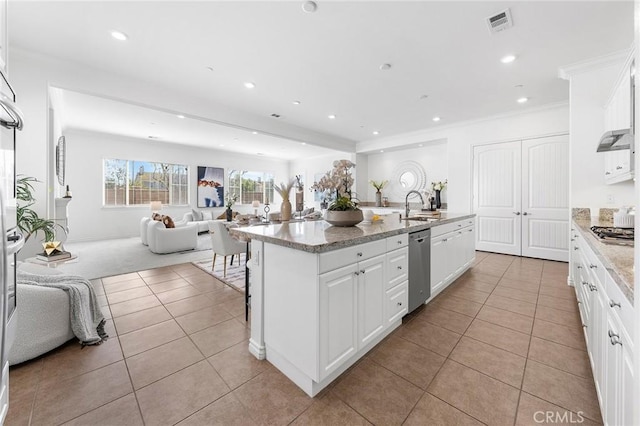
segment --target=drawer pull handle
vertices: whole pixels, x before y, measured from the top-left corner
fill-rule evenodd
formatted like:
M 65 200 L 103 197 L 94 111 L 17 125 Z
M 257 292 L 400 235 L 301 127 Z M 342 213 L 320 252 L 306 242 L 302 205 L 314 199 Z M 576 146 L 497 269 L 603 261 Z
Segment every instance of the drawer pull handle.
M 574 250 L 578 250 L 580 248 L 578 246 L 574 246 Z
M 361 270 L 360 272 L 361 274 L 365 274 L 366 271 L 365 270 Z
M 469 229 L 468 232 L 473 232 L 473 229 Z
M 460 227 L 463 225 L 459 224 L 456 226 Z
M 614 333 L 612 330 L 608 330 L 608 335 L 609 337 L 613 337 L 614 336 L 619 337 L 619 335 Z
M 605 174 L 605 175 L 609 175 L 612 173 L 607 171 Z
M 357 255 L 358 257 L 362 257 L 363 255 L 363 253 L 362 252 L 358 252 Z
M 570 241 L 572 241 L 572 242 L 576 240 L 573 238 L 571 238 Z
M 402 243 L 401 239 L 400 241 L 399 239 L 397 242 L 398 245 L 401 245 Z
M 444 239 L 441 241 L 445 242 L 449 240 L 448 239 Z
M 620 170 L 624 167 L 621 166 L 618 166 L 617 165 L 616 170 Z
M 520 215 L 522 213 L 518 212 L 512 212 L 516 215 Z
M 591 269 L 597 269 L 597 265 L 593 264 L 590 264 L 589 267 Z
M 619 338 L 620 337 L 615 336 L 613 337 L 611 337 L 611 344 L 615 346 L 616 344 L 620 344 L 622 347 L 622 343 Z
M 397 266 L 398 271 L 399 270 L 402 270 L 402 266 Z
M 584 282 L 583 280 L 582 285 L 589 285 L 589 283 L 585 281 Z
M 402 302 L 397 302 L 397 306 L 402 306 Z
M 353 273 L 355 274 L 354 275 L 358 276 L 358 275 L 361 273 L 357 271 Z
M 580 265 L 575 266 L 578 268 L 576 269 L 582 269 L 582 266 Z
M 612 308 L 618 306 L 616 307 L 621 308 L 621 304 L 619 302 L 615 302 L 612 300 L 610 300 L 609 305 Z
M 594 285 L 589 285 L 590 292 L 591 291 L 597 291 L 597 287 Z

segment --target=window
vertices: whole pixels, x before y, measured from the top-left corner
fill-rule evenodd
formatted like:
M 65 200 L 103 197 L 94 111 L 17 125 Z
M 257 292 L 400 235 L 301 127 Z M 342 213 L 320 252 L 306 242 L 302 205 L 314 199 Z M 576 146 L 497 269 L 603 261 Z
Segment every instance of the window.
M 255 200 L 265 203 L 264 201 L 273 202 L 274 196 L 274 177 L 272 173 L 249 171 L 231 170 L 229 173 L 229 187 L 228 194 L 236 194 L 238 197 L 238 203 L 243 204 L 250 204 Z
M 104 177 L 104 206 L 148 205 L 152 201 L 160 201 L 165 205 L 188 205 L 188 166 L 163 163 L 115 159 L 105 159 L 103 165 Z

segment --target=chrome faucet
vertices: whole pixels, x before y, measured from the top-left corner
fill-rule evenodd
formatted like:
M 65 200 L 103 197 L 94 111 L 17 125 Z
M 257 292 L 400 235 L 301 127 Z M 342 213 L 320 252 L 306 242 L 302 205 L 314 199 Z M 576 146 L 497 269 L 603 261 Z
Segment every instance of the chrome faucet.
M 405 218 L 408 218 L 410 209 L 409 208 L 409 204 L 408 199 L 410 195 L 414 193 L 418 195 L 421 201 L 422 205 L 424 205 L 424 200 L 421 193 L 416 190 L 412 190 L 407 193 L 407 194 L 405 198 Z

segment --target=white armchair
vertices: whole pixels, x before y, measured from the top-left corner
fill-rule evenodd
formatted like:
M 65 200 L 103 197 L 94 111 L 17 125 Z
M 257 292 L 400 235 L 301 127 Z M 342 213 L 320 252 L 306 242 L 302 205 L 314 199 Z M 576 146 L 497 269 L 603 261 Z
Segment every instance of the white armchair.
M 217 254 L 224 256 L 224 263 L 223 276 L 226 277 L 226 259 L 228 255 L 238 255 L 238 261 L 240 261 L 240 254 L 246 251 L 246 243 L 241 242 L 234 238 L 230 235 L 226 226 L 223 221 L 215 221 L 208 221 L 209 231 L 211 235 L 213 255 L 212 270 L 214 269 Z
M 195 249 L 197 246 L 197 226 L 193 224 L 189 224 L 173 228 L 166 228 L 164 224 L 160 221 L 150 220 L 147 225 L 147 242 L 150 250 L 154 253 L 162 254 Z
M 141 240 L 143 245 L 148 245 L 147 233 L 148 225 L 151 219 L 148 217 L 144 217 L 141 219 L 140 226 L 140 234 Z

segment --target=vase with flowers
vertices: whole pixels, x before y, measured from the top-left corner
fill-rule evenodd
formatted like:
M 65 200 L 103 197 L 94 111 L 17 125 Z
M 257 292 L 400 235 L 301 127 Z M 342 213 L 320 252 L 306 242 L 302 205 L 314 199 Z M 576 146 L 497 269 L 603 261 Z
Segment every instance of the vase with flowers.
M 228 221 L 232 221 L 233 217 L 233 213 L 232 208 L 233 204 L 237 201 L 238 197 L 237 194 L 233 193 L 229 193 L 225 198 L 226 212 L 225 210 L 226 216 L 226 220 Z
M 295 182 L 295 179 L 291 179 L 286 183 L 282 183 L 282 182 L 278 185 L 274 184 L 274 189 L 278 192 L 282 199 L 281 208 L 281 221 L 288 221 L 291 219 L 292 211 L 292 206 L 289 198 L 290 196 L 290 192 Z
M 445 182 L 440 181 L 431 183 L 431 187 L 435 194 L 435 200 L 436 208 L 441 208 L 441 192 L 445 189 L 448 182 L 448 180 L 443 181 Z
M 381 190 L 385 187 L 388 182 L 387 180 L 380 181 L 370 180 L 371 185 L 376 189 L 375 198 L 375 206 L 377 207 L 381 207 L 382 205 L 382 194 Z
M 325 221 L 335 226 L 353 226 L 359 223 L 363 220 L 363 215 L 352 195 L 351 188 L 354 182 L 351 170 L 356 164 L 348 160 L 336 160 L 333 164 L 333 169 L 327 172 L 318 182 L 314 182 L 310 189 L 316 191 L 335 193 L 335 200 L 329 204 L 328 208 L 325 214 Z

